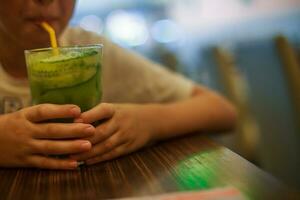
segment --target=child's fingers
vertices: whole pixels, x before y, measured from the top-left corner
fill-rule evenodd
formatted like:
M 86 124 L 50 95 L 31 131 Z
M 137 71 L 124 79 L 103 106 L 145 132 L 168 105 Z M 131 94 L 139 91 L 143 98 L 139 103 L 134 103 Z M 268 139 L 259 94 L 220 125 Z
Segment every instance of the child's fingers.
M 91 125 L 87 124 L 75 123 L 71 123 L 67 124 L 63 123 L 47 123 L 43 124 L 39 124 L 37 127 L 37 131 L 33 132 L 33 137 L 37 139 L 65 139 L 84 138 L 92 136 L 95 134 L 95 128 Z
M 77 161 L 76 160 L 66 159 L 62 159 L 50 157 L 43 156 L 37 155 L 33 155 L 28 158 L 28 165 L 31 167 L 47 169 L 60 169 L 67 170 L 76 169 L 78 165 Z
M 36 122 L 40 122 L 52 119 L 65 118 L 76 118 L 80 116 L 81 112 L 80 108 L 78 106 L 74 105 L 65 105 L 45 104 L 41 104 L 39 105 L 38 105 L 27 108 L 24 109 L 25 115 L 25 116 L 29 121 Z
M 106 140 L 93 146 L 93 148 L 89 151 L 74 155 L 70 156 L 70 158 L 78 160 L 85 160 L 105 153 L 110 151 L 116 147 L 126 143 L 126 138 L 125 140 L 122 136 L 121 138 L 119 133 L 117 133 L 115 134 Z
M 130 153 L 130 149 L 128 148 L 128 144 L 126 143 L 127 144 L 123 144 L 115 148 L 110 151 L 105 153 L 102 155 L 91 158 L 84 162 L 88 165 L 96 164 L 96 163 L 104 161 L 113 159 L 125 154 Z
M 73 122 L 91 123 L 102 120 L 108 119 L 112 117 L 114 115 L 115 111 L 113 104 L 103 103 L 100 104 L 90 110 L 85 112 L 81 114 L 80 118 L 78 118 Z
M 117 132 L 119 127 L 117 125 L 115 122 L 116 121 L 111 120 L 111 121 L 104 122 L 103 124 L 98 125 L 93 136 L 89 138 L 89 140 L 92 144 L 96 144 L 101 142 L 112 136 L 113 134 Z
M 72 154 L 79 153 L 90 150 L 91 148 L 91 144 L 89 141 L 85 140 L 35 140 L 32 144 L 32 153 L 36 154 L 53 155 L 59 155 Z

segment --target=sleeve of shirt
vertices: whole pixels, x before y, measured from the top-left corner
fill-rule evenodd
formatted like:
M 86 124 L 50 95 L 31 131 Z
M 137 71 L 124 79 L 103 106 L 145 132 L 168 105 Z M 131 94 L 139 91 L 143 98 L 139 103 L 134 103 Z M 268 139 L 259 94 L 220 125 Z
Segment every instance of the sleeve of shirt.
M 117 102 L 140 103 L 172 102 L 182 100 L 190 97 L 194 83 L 192 81 L 177 73 L 172 72 L 164 67 L 128 50 L 122 48 L 108 41 L 104 42 L 104 57 L 103 80 L 104 96 L 103 100 L 107 102 Z

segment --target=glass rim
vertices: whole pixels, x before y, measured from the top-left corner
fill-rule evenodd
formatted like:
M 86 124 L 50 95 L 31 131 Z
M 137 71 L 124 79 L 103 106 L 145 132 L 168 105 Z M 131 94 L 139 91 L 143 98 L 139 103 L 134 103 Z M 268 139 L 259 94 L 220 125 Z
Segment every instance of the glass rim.
M 89 49 L 90 48 L 94 48 L 96 47 L 103 48 L 104 45 L 102 44 L 92 44 L 88 45 L 82 45 L 68 46 L 64 46 L 55 48 L 51 47 L 42 48 L 32 49 L 25 50 L 23 51 L 27 54 L 28 53 L 43 52 L 48 51 L 53 51 L 55 49 L 60 49 L 58 50 L 62 49 L 67 50 L 83 48 Z

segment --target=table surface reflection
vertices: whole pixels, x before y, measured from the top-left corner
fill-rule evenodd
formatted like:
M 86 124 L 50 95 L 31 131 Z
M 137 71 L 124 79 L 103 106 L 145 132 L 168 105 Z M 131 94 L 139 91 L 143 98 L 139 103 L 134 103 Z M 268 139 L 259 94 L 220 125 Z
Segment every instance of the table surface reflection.
M 234 187 L 241 191 L 248 199 L 286 199 L 291 197 L 291 193 L 279 182 L 274 178 L 261 170 L 235 153 L 224 147 L 216 144 L 209 139 L 198 134 L 190 135 L 190 136 L 167 141 L 120 158 L 115 160 L 98 164 L 93 166 L 83 167 L 74 171 L 59 171 L 32 169 L 0 169 L 0 191 L 1 199 L 53 199 L 57 200 L 62 199 L 97 199 L 114 198 L 160 194 L 168 192 L 198 190 L 229 186 Z

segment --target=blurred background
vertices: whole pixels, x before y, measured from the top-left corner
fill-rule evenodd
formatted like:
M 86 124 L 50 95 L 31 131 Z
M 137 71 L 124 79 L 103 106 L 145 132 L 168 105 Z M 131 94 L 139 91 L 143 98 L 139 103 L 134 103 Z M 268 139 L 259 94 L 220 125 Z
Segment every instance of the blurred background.
M 71 26 L 79 26 L 87 30 L 104 35 L 120 45 L 138 52 L 155 61 L 163 64 L 170 69 L 184 74 L 199 83 L 203 84 L 220 92 L 235 103 L 239 111 L 239 125 L 234 133 L 215 136 L 216 140 L 270 173 L 288 185 L 293 187 L 300 188 L 300 68 L 300 0 L 121 0 L 78 0 L 76 11 L 71 22 Z

